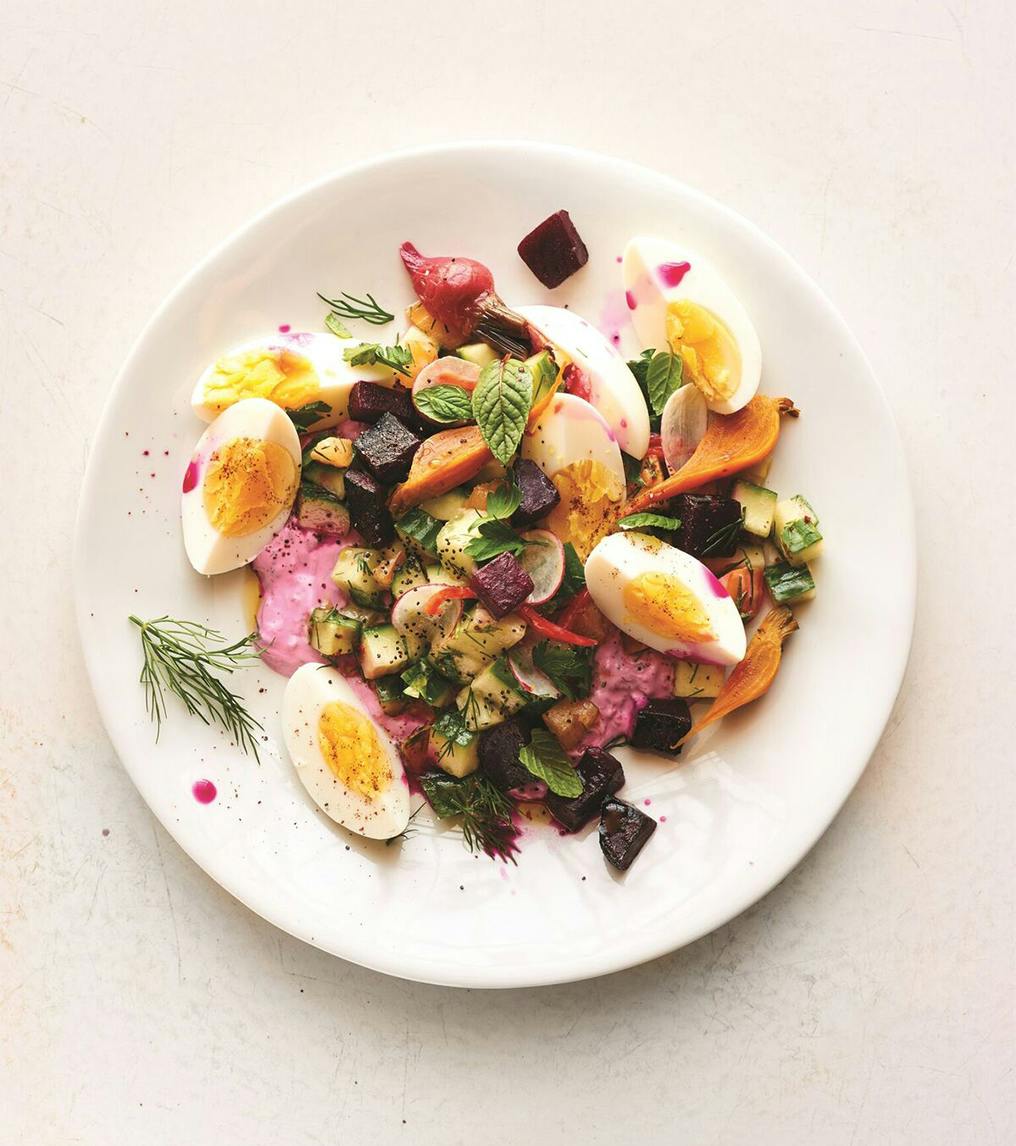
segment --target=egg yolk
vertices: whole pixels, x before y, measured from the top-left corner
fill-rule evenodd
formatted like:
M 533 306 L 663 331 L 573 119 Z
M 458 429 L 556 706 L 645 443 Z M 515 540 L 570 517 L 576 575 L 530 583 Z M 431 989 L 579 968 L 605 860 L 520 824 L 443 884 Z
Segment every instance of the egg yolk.
M 723 400 L 731 397 L 739 386 L 741 371 L 740 352 L 736 341 L 727 326 L 709 310 L 687 299 L 681 299 L 670 303 L 667 308 L 666 323 L 666 336 L 672 351 L 679 354 L 693 382 L 708 400 Z
M 560 502 L 546 518 L 547 527 L 559 537 L 562 542 L 571 542 L 580 558 L 584 561 L 599 540 L 611 531 L 624 490 L 612 471 L 593 459 L 584 459 L 572 463 L 555 473 L 551 479 L 560 495 Z
M 318 399 L 320 388 L 318 375 L 309 359 L 286 348 L 263 348 L 238 352 L 218 359 L 206 381 L 204 397 L 207 404 L 220 411 L 242 399 L 261 396 L 286 409 L 295 409 Z
M 295 496 L 298 478 L 296 463 L 285 448 L 274 442 L 242 437 L 228 442 L 213 452 L 203 484 L 203 503 L 208 520 L 217 533 L 227 537 L 243 537 L 264 528 L 291 505 Z
M 322 754 L 331 772 L 351 792 L 371 802 L 378 797 L 392 784 L 393 775 L 387 754 L 379 741 L 373 722 L 361 712 L 351 706 L 338 702 L 331 702 L 322 709 L 319 720 L 319 743 Z
M 623 599 L 626 610 L 632 619 L 659 636 L 682 643 L 705 643 L 716 639 L 705 610 L 695 594 L 675 577 L 659 571 L 649 571 L 636 576 L 624 588 Z

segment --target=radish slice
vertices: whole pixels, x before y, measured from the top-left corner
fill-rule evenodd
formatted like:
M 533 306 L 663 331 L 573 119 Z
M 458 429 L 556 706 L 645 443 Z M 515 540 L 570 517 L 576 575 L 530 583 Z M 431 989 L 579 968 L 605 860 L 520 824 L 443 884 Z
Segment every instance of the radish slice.
M 524 646 L 516 646 L 508 655 L 508 664 L 522 692 L 527 695 L 539 698 L 549 698 L 556 699 L 562 695 L 547 675 L 534 664 L 532 649 Z
M 695 385 L 684 385 L 670 396 L 663 410 L 661 418 L 661 442 L 666 463 L 671 473 L 677 472 L 689 459 L 706 433 L 709 408 L 700 390 Z
M 535 586 L 527 599 L 527 603 L 536 605 L 544 603 L 554 596 L 562 582 L 565 570 L 565 557 L 563 544 L 555 534 L 547 530 L 537 529 L 520 534 L 528 544 L 518 559 Z
M 416 636 L 428 642 L 451 631 L 457 625 L 462 613 L 462 601 L 457 599 L 450 600 L 433 616 L 426 612 L 426 605 L 436 593 L 448 587 L 447 584 L 432 583 L 409 589 L 396 600 L 391 612 L 391 623 L 400 634 Z

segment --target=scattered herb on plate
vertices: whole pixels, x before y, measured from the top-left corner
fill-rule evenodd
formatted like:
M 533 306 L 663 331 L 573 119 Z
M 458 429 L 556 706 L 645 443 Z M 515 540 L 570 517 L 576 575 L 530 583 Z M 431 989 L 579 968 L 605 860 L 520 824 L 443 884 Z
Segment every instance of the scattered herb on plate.
M 412 349 L 397 342 L 391 346 L 384 346 L 378 343 L 361 343 L 345 349 L 343 353 L 346 361 L 353 365 L 384 365 L 399 373 L 408 376 L 409 372 L 407 368 L 413 362 Z
M 394 314 L 388 312 L 380 306 L 369 292 L 364 300 L 343 291 L 338 298 L 331 299 L 317 291 L 320 299 L 332 308 L 333 314 L 339 319 L 360 319 L 372 325 L 384 325 L 394 320 Z
M 510 800 L 487 779 L 474 773 L 461 780 L 448 775 L 429 773 L 420 777 L 420 784 L 435 813 L 441 818 L 461 817 L 463 837 L 467 847 L 474 853 L 483 852 L 492 857 L 515 863 L 514 853 L 517 849 L 515 842 L 517 832 L 511 820 L 513 806 Z

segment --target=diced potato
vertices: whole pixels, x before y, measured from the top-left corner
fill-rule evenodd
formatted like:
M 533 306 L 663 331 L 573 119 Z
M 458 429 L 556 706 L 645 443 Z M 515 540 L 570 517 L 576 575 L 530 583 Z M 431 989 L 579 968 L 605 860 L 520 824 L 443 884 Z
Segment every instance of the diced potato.
M 589 700 L 570 701 L 561 699 L 543 714 L 543 721 L 565 750 L 576 748 L 586 734 L 595 724 L 599 716 L 599 708 Z
M 724 682 L 724 672 L 721 666 L 699 664 L 680 661 L 675 665 L 674 688 L 674 696 L 689 700 L 702 699 L 713 699 L 717 696 Z
M 348 468 L 352 463 L 354 454 L 352 440 L 336 437 L 329 437 L 321 440 L 314 447 L 310 456 L 311 461 L 341 469 Z

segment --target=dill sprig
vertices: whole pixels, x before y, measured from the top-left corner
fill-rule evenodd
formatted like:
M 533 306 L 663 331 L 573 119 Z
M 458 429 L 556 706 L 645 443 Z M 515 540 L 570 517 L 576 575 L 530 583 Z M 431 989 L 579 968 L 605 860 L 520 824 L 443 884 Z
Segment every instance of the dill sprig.
M 350 319 L 361 319 L 372 325 L 384 325 L 394 320 L 394 314 L 386 312 L 368 292 L 364 300 L 343 291 L 338 298 L 330 299 L 317 291 L 319 298 L 328 305 L 339 318 Z
M 728 547 L 735 542 L 742 528 L 744 515 L 744 509 L 742 508 L 740 517 L 719 528 L 708 538 L 701 551 L 702 556 L 706 556 Z
M 518 833 L 512 822 L 512 802 L 486 778 L 473 774 L 461 779 L 445 775 L 431 773 L 420 777 L 420 783 L 435 813 L 441 818 L 460 817 L 464 843 L 472 853 L 484 853 L 491 857 L 515 863 L 514 853 L 517 849 L 515 842 Z
M 218 724 L 229 732 L 237 746 L 259 759 L 256 734 L 263 730 L 262 725 L 250 715 L 240 697 L 228 689 L 214 674 L 233 672 L 260 658 L 253 633 L 229 645 L 220 645 L 224 639 L 221 633 L 202 624 L 178 620 L 165 616 L 145 621 L 131 614 L 129 621 L 140 629 L 144 663 L 139 679 L 145 689 L 147 710 L 157 727 L 157 741 L 167 714 L 166 691 L 173 693 L 181 700 L 190 714 L 198 716 L 205 724 Z

